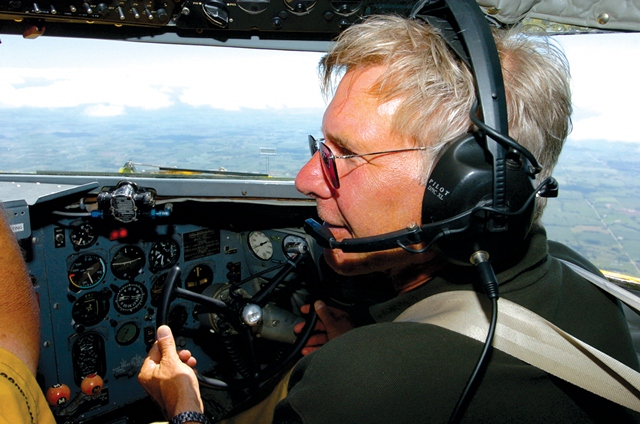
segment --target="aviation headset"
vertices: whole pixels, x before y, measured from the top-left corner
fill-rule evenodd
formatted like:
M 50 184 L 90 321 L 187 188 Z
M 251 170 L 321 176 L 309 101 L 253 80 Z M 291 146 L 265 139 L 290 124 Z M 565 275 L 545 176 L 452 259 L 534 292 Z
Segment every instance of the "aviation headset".
M 436 158 L 427 182 L 422 208 L 422 225 L 376 236 L 337 241 L 328 229 L 312 219 L 305 221 L 305 228 L 323 248 L 340 248 L 346 252 L 366 252 L 384 250 L 401 247 L 416 254 L 433 247 L 453 263 L 470 266 L 473 253 L 480 251 L 487 252 L 491 262 L 509 260 L 530 230 L 535 209 L 535 196 L 557 197 L 557 182 L 551 177 L 534 188 L 534 177 L 541 169 L 533 155 L 526 149 L 508 136 L 507 108 L 502 71 L 496 46 L 489 25 L 475 0 L 422 0 L 413 7 L 410 18 L 423 20 L 438 29 L 449 46 L 469 67 L 476 83 L 476 105 L 470 112 L 471 121 L 478 127 L 476 131 L 462 135 L 444 148 Z M 420 242 L 428 243 L 423 249 L 415 250 L 407 247 Z M 482 121 L 477 115 L 478 105 L 482 112 Z

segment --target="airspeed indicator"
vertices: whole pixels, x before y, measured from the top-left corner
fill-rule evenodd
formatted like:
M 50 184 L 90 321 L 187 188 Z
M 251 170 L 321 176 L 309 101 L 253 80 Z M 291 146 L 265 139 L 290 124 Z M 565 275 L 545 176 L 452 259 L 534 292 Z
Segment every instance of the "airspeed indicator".
M 68 272 L 68 277 L 71 284 L 80 289 L 88 289 L 97 286 L 104 279 L 105 273 L 105 265 L 104 261 L 99 255 L 88 253 L 87 254 L 83 254 L 76 258 L 71 265 Z

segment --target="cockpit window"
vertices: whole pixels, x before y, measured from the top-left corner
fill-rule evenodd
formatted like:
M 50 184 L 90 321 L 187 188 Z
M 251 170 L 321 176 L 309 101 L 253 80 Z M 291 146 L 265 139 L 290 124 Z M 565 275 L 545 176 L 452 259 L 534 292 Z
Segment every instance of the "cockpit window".
M 120 171 L 157 172 L 159 168 L 265 174 L 280 177 L 293 177 L 308 158 L 307 135 L 318 131 L 324 106 L 316 75 L 319 53 L 140 43 L 129 42 L 41 37 L 35 41 L 4 35 L 0 47 L 0 117 L 2 153 L 0 157 L 0 172 L 87 172 L 116 173 Z
M 0 49 L 0 171 L 26 173 L 104 173 L 137 172 L 215 177 L 219 173 L 291 179 L 308 159 L 307 135 L 319 133 L 325 103 L 320 93 L 316 68 L 322 53 L 265 50 L 42 37 L 29 41 L 17 36 L 2 35 Z M 640 67 L 640 34 L 583 34 L 554 37 L 568 55 L 571 66 L 574 104 L 573 129 L 554 174 L 560 184 L 560 197 L 549 200 L 543 221 L 551 238 L 572 246 L 602 269 L 640 276 L 640 162 L 636 99 L 640 98 L 637 72 Z
M 555 37 L 566 52 L 571 68 L 573 96 L 573 130 L 566 143 L 554 174 L 560 184 L 559 198 L 549 200 L 543 221 L 551 238 L 574 248 L 603 270 L 613 271 L 636 277 L 640 276 L 640 184 L 638 177 L 640 173 L 640 137 L 636 128 L 637 109 L 633 104 L 640 94 L 636 71 L 640 66 L 640 34 L 593 34 Z

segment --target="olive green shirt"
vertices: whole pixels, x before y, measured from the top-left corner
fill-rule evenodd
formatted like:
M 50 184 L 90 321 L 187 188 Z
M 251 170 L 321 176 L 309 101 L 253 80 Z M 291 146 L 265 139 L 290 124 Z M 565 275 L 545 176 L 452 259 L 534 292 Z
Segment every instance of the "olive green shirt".
M 377 323 L 358 328 L 333 340 L 298 363 L 291 374 L 288 396 L 276 407 L 274 423 L 408 423 L 447 422 L 474 368 L 482 349 L 482 343 L 434 325 L 408 322 L 392 322 L 402 311 L 423 298 L 445 291 L 477 289 L 477 277 L 472 267 L 449 266 L 425 285 L 370 309 Z M 530 309 L 576 337 L 636 369 L 638 364 L 624 316 L 617 301 L 572 271 L 555 258 L 568 260 L 594 272 L 599 272 L 594 266 L 567 247 L 547 240 L 545 230 L 537 226 L 529 237 L 529 249 L 519 264 L 498 274 L 501 296 Z M 462 418 L 462 422 L 516 423 L 522 422 L 567 423 L 596 422 L 640 422 L 638 415 L 552 376 L 500 351 L 492 350 L 490 361 L 479 385 Z

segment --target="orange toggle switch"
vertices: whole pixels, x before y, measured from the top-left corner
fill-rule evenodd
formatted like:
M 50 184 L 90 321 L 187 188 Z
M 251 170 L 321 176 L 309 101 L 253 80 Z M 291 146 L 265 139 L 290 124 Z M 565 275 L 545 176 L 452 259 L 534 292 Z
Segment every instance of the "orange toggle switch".
M 46 398 L 49 404 L 53 406 L 59 406 L 64 404 L 69 401 L 71 395 L 70 388 L 65 384 L 55 384 L 48 389 L 46 393 Z
M 103 385 L 103 379 L 99 375 L 94 373 L 95 374 L 90 374 L 85 377 L 82 381 L 80 387 L 82 392 L 87 395 L 92 396 L 99 394 L 101 392 Z

